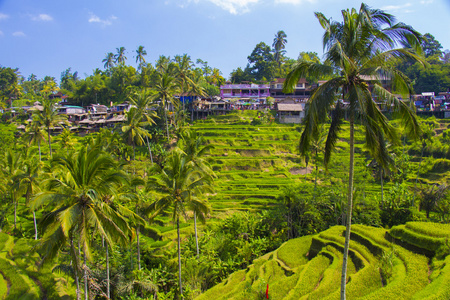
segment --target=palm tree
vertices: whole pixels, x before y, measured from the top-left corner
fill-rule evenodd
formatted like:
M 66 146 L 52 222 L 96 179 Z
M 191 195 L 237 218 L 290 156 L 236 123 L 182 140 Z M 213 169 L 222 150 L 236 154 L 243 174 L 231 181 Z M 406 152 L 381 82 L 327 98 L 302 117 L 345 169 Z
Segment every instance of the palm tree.
M 67 154 L 71 149 L 72 149 L 76 142 L 73 137 L 73 133 L 69 130 L 70 129 L 64 128 L 62 132 L 58 136 L 60 148 L 61 150 L 65 149 Z
M 195 168 L 200 171 L 206 176 L 209 176 L 211 180 L 217 177 L 211 168 L 205 157 L 215 147 L 211 144 L 205 145 L 206 141 L 204 137 L 197 134 L 197 132 L 192 130 L 185 130 L 181 135 L 181 139 L 179 142 L 179 147 L 182 149 L 186 156 L 187 160 L 193 163 Z M 194 227 L 196 246 L 197 257 L 199 257 L 199 250 L 197 228 L 197 210 L 193 208 L 194 214 Z M 201 214 L 200 219 L 204 220 L 205 216 Z
M 178 88 L 177 83 L 174 77 L 171 76 L 166 72 L 162 73 L 158 73 L 158 78 L 156 83 L 153 89 L 155 93 L 155 99 L 159 100 L 163 110 L 166 126 L 167 139 L 170 140 L 168 125 L 167 115 L 167 111 L 169 104 L 175 105 L 176 103 L 174 98 L 174 94 L 178 93 Z
M 14 231 L 17 227 L 17 199 L 21 189 L 20 185 L 17 179 L 17 175 L 21 173 L 22 153 L 20 152 L 16 153 L 13 149 L 8 149 L 5 154 L 3 158 L 2 167 L 3 178 L 4 178 L 9 191 L 9 195 L 14 207 Z
M 64 115 L 58 113 L 55 107 L 55 103 L 50 99 L 44 99 L 42 102 L 43 109 L 40 111 L 38 110 L 34 111 L 34 119 L 38 122 L 44 126 L 47 132 L 47 137 L 49 146 L 50 156 L 52 156 L 51 140 L 50 131 L 52 127 L 54 127 L 62 122 L 66 121 L 67 117 Z
M 117 53 L 114 57 L 117 64 L 125 64 L 125 62 L 127 58 L 125 55 L 125 47 L 119 47 L 121 48 L 116 48 Z
M 160 170 L 158 174 L 148 179 L 147 188 L 153 189 L 161 193 L 163 196 L 150 205 L 154 216 L 170 208 L 172 211 L 172 219 L 177 225 L 178 264 L 179 285 L 180 297 L 183 297 L 181 270 L 181 247 L 180 224 L 180 218 L 186 218 L 186 213 L 188 209 L 195 210 L 198 215 L 205 216 L 208 210 L 208 206 L 206 202 L 199 198 L 200 193 L 209 189 L 210 177 L 204 175 L 194 167 L 194 164 L 188 160 L 184 153 L 176 147 L 167 158 L 164 169 Z
M 88 299 L 87 271 L 86 260 L 91 260 L 92 256 L 91 249 L 92 233 L 99 233 L 111 247 L 115 241 L 125 245 L 132 234 L 132 228 L 119 210 L 115 209 L 110 201 L 105 201 L 108 196 L 114 195 L 119 185 L 126 183 L 126 175 L 117 169 L 117 165 L 112 156 L 103 152 L 97 147 L 83 146 L 77 153 L 73 152 L 66 156 L 58 156 L 50 162 L 54 171 L 53 176 L 44 183 L 45 190 L 37 195 L 31 202 L 31 209 L 35 210 L 39 207 L 46 206 L 49 210 L 41 222 L 44 234 L 40 243 L 40 247 L 44 254 L 42 261 L 44 263 L 53 259 L 65 243 L 69 242 L 70 252 L 75 271 L 76 282 L 78 283 L 80 268 L 76 249 L 73 242 L 78 238 L 78 244 L 83 251 L 84 259 L 84 277 L 85 299 Z M 78 289 L 77 290 L 77 298 L 79 298 Z
M 147 55 L 147 53 L 145 49 L 144 51 L 144 46 L 140 45 L 136 51 L 136 63 L 138 63 L 139 61 L 138 70 L 141 70 L 144 63 L 145 63 L 145 58 L 143 57 Z
M 155 123 L 154 118 L 158 118 L 157 117 L 156 113 L 151 109 L 153 105 L 152 101 L 153 99 L 153 94 L 148 89 L 144 89 L 138 92 L 136 91 L 131 93 L 129 97 L 131 104 L 135 105 L 137 109 L 140 113 L 141 120 L 143 119 L 145 121 L 141 121 L 141 124 L 147 126 Z M 149 134 L 145 135 L 147 143 L 150 159 L 153 164 L 153 158 L 152 154 L 149 140 L 152 136 L 148 131 L 147 133 Z
M 131 107 L 125 114 L 126 118 L 121 127 L 122 133 L 123 133 L 123 137 L 127 144 L 133 146 L 133 160 L 135 160 L 135 151 L 136 145 L 141 145 L 145 143 L 144 137 L 148 137 L 150 135 L 145 128 L 146 125 L 148 125 L 148 121 L 143 121 L 143 111 L 135 107 Z
M 36 193 L 39 189 L 39 181 L 41 173 L 41 160 L 37 161 L 36 157 L 28 150 L 30 148 L 25 148 L 23 152 L 24 153 L 23 158 L 21 170 L 18 173 L 13 179 L 16 184 L 18 189 L 24 191 L 26 203 L 28 206 L 32 198 Z M 33 210 L 33 217 L 35 233 L 35 240 L 39 239 L 38 238 L 38 234 L 36 218 L 35 210 Z
M 108 52 L 110 53 L 107 53 L 106 58 L 101 61 L 104 63 L 104 68 L 108 70 L 114 67 L 115 57 L 115 56 L 112 52 Z
M 286 41 L 287 36 L 285 32 L 283 30 L 279 30 L 275 36 L 272 46 L 274 50 L 274 57 L 279 66 L 280 69 L 281 67 L 281 60 L 285 52 L 286 52 L 285 47 L 287 40 Z
M 300 154 L 306 154 L 312 139 L 326 118 L 328 112 L 332 110 L 332 119 L 325 147 L 325 160 L 326 167 L 330 160 L 330 156 L 336 144 L 344 115 L 344 104 L 338 100 L 338 93 L 347 104 L 350 132 L 350 156 L 346 230 L 341 281 L 341 299 L 345 299 L 345 294 L 348 251 L 350 237 L 353 196 L 354 146 L 354 128 L 356 118 L 365 128 L 365 138 L 367 147 L 371 154 L 386 170 L 390 161 L 386 148 L 384 137 L 393 143 L 398 141 L 397 132 L 380 110 L 371 93 L 376 94 L 388 107 L 401 115 L 410 136 L 416 137 L 420 130 L 414 111 L 410 107 L 381 85 L 380 79 L 390 78 L 395 93 L 408 94 L 411 90 L 409 82 L 403 74 L 395 68 L 392 62 L 400 59 L 409 58 L 423 63 L 423 59 L 415 53 L 420 51 L 420 41 L 423 37 L 411 27 L 401 23 L 396 24 L 393 16 L 377 9 L 372 9 L 363 3 L 358 13 L 356 9 L 342 11 L 344 22 L 331 21 L 321 13 L 315 14 L 325 31 L 323 42 L 326 51 L 324 64 L 313 62 L 301 61 L 297 63 L 287 77 L 284 89 L 290 93 L 300 77 L 339 74 L 316 89 L 309 100 L 304 129 L 300 139 Z M 368 79 L 372 79 L 373 89 L 369 90 Z M 393 48 L 398 45 L 410 46 L 407 48 Z
M 41 162 L 41 142 L 46 140 L 45 139 L 45 134 L 46 136 L 45 130 L 43 130 L 43 124 L 41 124 L 34 114 L 33 119 L 33 121 L 28 124 L 27 125 L 25 131 L 24 139 L 31 145 L 32 144 L 36 144 L 38 145 L 39 155 L 39 159 Z
M 175 75 L 179 85 L 181 94 L 179 98 L 187 96 L 185 95 L 186 91 L 188 90 L 188 86 L 191 85 L 192 81 L 191 78 L 192 74 L 192 70 L 193 63 L 190 58 L 191 57 L 186 54 L 182 55 L 184 56 L 178 56 L 180 55 L 175 56 L 175 63 L 176 61 L 175 69 Z M 184 98 L 183 105 L 183 111 L 185 108 L 185 100 Z
M 189 96 L 194 96 L 195 98 L 200 97 L 206 97 L 206 93 L 205 89 L 201 85 L 204 80 L 205 80 L 200 72 L 196 72 L 194 71 L 191 78 L 192 83 L 191 83 L 187 92 Z M 191 121 L 193 121 L 194 112 L 193 111 L 194 107 L 195 106 L 191 105 Z M 194 101 L 194 100 L 195 99 L 191 100 Z

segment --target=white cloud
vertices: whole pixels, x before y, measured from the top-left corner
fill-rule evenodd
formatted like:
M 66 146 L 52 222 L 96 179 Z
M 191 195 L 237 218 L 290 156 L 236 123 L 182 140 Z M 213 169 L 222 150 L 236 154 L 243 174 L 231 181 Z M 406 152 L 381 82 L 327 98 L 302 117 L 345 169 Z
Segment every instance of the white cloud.
M 426 5 L 431 4 L 435 1 L 433 0 L 423 0 L 419 2 L 424 5 Z
M 278 4 L 278 3 L 285 4 L 292 4 L 297 5 L 302 3 L 303 2 L 308 2 L 313 3 L 317 1 L 315 0 L 275 0 L 275 3 Z
M 24 37 L 26 36 L 24 32 L 20 31 L 15 31 L 17 32 L 13 32 L 12 35 L 16 37 Z
M 209 1 L 225 10 L 226 10 L 232 14 L 241 14 L 246 13 L 250 11 L 249 5 L 257 4 L 260 0 L 207 0 Z
M 92 13 L 90 13 L 90 17 L 88 21 L 90 23 L 99 23 L 103 26 L 107 26 L 112 25 L 113 21 L 117 19 L 117 17 L 113 15 L 106 19 L 102 19 L 96 15 Z
M 396 12 L 402 10 L 405 12 L 405 8 L 409 7 L 413 4 L 409 3 L 405 3 L 407 4 L 397 5 L 389 5 L 382 7 L 381 6 L 381 10 Z
M 0 29 L 0 36 L 3 36 L 4 34 Z
M 34 21 L 52 21 L 53 19 L 53 17 L 47 14 L 40 14 L 36 16 L 31 16 L 31 19 Z
M 1 13 L 0 14 L 0 20 L 8 19 L 10 17 L 8 15 Z

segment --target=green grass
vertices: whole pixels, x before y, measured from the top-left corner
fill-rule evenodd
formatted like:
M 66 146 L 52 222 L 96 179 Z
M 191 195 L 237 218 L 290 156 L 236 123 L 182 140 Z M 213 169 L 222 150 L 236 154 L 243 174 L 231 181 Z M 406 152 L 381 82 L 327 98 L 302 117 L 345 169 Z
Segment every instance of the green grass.
M 277 251 L 277 258 L 283 262 L 284 264 L 292 269 L 307 263 L 308 259 L 306 255 L 307 255 L 311 245 L 312 236 L 307 236 L 291 240 L 290 240 L 281 246 Z M 295 255 L 292 254 L 295 253 Z
M 261 299 L 264 295 L 266 284 L 269 283 L 269 294 L 272 299 L 340 299 L 340 273 L 342 265 L 342 252 L 344 241 L 342 226 L 336 226 L 313 236 L 307 236 L 288 241 L 272 253 L 255 260 L 253 265 L 232 275 L 222 283 L 200 295 L 198 299 Z M 434 257 L 433 265 L 429 267 L 429 258 L 422 254 L 413 252 L 390 241 L 385 229 L 354 224 L 349 254 L 347 293 L 347 299 L 448 299 L 450 292 L 450 255 L 443 260 Z M 429 230 L 434 227 L 441 228 L 443 227 L 425 223 L 423 227 L 418 223 L 413 225 L 419 231 Z

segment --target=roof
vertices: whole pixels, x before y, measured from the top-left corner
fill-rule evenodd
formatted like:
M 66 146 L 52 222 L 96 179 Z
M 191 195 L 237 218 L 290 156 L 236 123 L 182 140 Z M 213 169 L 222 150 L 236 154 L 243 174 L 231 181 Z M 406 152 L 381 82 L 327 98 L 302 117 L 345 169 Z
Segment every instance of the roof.
M 278 111 L 303 111 L 303 107 L 302 104 L 290 104 L 278 103 L 277 108 L 278 106 Z
M 271 82 L 272 84 L 275 83 L 284 83 L 286 79 L 284 78 L 277 78 Z M 298 83 L 307 83 L 306 78 L 299 78 Z

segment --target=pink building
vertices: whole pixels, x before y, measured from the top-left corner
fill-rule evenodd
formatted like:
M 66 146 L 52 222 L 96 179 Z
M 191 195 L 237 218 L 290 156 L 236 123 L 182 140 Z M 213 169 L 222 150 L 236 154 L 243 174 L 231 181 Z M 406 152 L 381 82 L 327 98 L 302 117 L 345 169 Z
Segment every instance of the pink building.
M 269 84 L 255 84 L 251 83 L 249 84 L 225 84 L 220 87 L 220 94 L 221 98 L 249 98 L 256 99 L 265 98 L 270 96 Z

